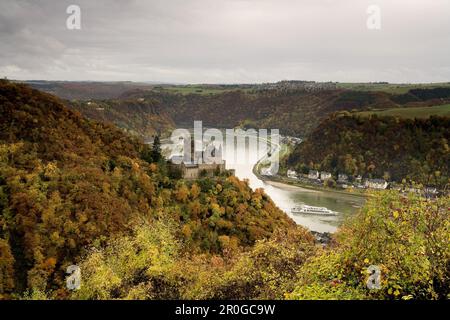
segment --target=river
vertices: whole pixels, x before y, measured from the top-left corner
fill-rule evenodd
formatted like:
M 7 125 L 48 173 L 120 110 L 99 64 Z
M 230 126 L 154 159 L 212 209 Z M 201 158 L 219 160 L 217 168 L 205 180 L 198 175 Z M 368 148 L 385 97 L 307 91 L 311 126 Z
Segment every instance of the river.
M 330 191 L 319 191 L 292 186 L 274 182 L 266 182 L 259 179 L 253 172 L 253 168 L 256 162 L 251 162 L 244 164 L 238 164 L 234 163 L 225 157 L 227 169 L 234 169 L 237 177 L 241 179 L 247 179 L 252 189 L 263 188 L 268 195 L 280 209 L 287 213 L 297 224 L 304 226 L 310 230 L 318 232 L 335 232 L 339 226 L 346 217 L 355 213 L 364 203 L 364 198 L 359 196 Z M 291 208 L 303 204 L 320 207 L 325 207 L 331 210 L 338 212 L 338 216 L 323 216 L 295 214 L 291 213 Z M 242 151 L 237 145 L 236 154 L 245 154 L 245 146 Z M 171 154 L 177 154 L 176 151 Z
M 244 165 L 226 165 L 230 169 L 235 169 L 237 177 L 241 179 L 248 179 L 251 189 L 263 188 L 279 208 L 284 211 L 298 224 L 304 226 L 313 231 L 334 233 L 345 217 L 355 213 L 364 203 L 364 198 L 331 191 L 319 191 L 286 185 L 274 182 L 266 182 L 261 180 L 253 174 L 253 168 L 254 164 Z M 340 213 L 336 216 L 329 216 L 325 217 L 321 216 L 293 214 L 291 212 L 292 208 L 302 204 L 327 208 Z

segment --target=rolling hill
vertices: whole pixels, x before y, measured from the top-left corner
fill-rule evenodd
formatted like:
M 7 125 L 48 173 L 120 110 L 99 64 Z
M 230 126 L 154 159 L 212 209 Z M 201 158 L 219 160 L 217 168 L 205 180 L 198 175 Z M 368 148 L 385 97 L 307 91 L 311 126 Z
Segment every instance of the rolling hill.
M 431 116 L 435 116 L 450 117 L 450 104 L 437 106 L 427 107 L 423 107 L 395 108 L 380 110 L 364 111 L 355 113 L 355 115 L 362 116 L 369 116 L 375 114 L 379 116 L 390 116 L 402 118 L 407 118 L 411 119 L 418 118 L 428 118 Z
M 175 128 L 175 124 L 170 116 L 163 110 L 157 107 L 157 101 L 150 99 L 113 99 L 108 100 L 84 101 L 73 101 L 67 102 L 67 106 L 74 110 L 78 111 L 86 117 L 93 120 L 113 124 L 122 129 L 127 133 L 141 138 L 145 141 L 152 140 L 153 136 L 166 134 Z
M 361 175 L 366 177 L 379 178 L 400 182 L 404 179 L 428 185 L 436 185 L 442 188 L 449 183 L 450 173 L 450 150 L 449 146 L 450 136 L 450 118 L 432 116 L 425 119 L 404 119 L 393 117 L 379 117 L 375 115 L 364 117 L 342 113 L 337 113 L 324 121 L 313 131 L 301 145 L 297 146 L 287 160 L 288 166 L 297 168 L 299 171 L 306 172 L 311 169 L 331 171 L 336 177 L 338 173 L 345 173 L 351 176 Z
M 247 184 L 234 177 L 220 177 L 191 182 L 169 178 L 165 162 L 149 163 L 140 158 L 147 147 L 138 140 L 112 125 L 88 120 L 79 113 L 69 109 L 58 98 L 23 85 L 0 80 L 0 203 L 0 298 L 24 293 L 53 291 L 54 298 L 68 297 L 64 281 L 66 267 L 75 263 L 93 246 L 98 248 L 116 236 L 128 236 L 140 225 L 153 225 L 158 221 L 164 221 L 173 226 L 169 231 L 183 244 L 185 252 L 216 253 L 221 251 L 226 241 L 236 248 L 252 246 L 258 239 L 265 239 L 277 230 L 288 230 L 296 226 L 261 190 L 252 191 Z
M 148 139 L 156 133 L 169 132 L 174 126 L 191 127 L 194 120 L 202 120 L 205 126 L 223 128 L 244 127 L 278 129 L 284 134 L 299 136 L 306 136 L 333 112 L 345 110 L 355 112 L 376 111 L 397 108 L 415 108 L 437 106 L 450 103 L 450 87 L 446 84 L 413 85 L 369 84 L 337 84 L 337 89 L 311 91 L 298 89 L 261 89 L 265 86 L 251 85 L 157 85 L 128 82 L 105 83 L 87 82 L 35 82 L 30 83 L 35 87 L 57 95 L 64 99 L 71 100 L 66 104 L 91 119 L 113 123 L 127 132 Z
M 408 94 L 396 95 L 383 92 L 372 92 L 345 90 L 328 90 L 313 92 L 298 90 L 279 90 L 243 91 L 239 90 L 217 93 L 211 95 L 170 93 L 166 91 L 150 91 L 134 90 L 123 94 L 121 99 L 147 99 L 155 101 L 155 108 L 170 116 L 177 126 L 192 126 L 194 120 L 202 120 L 205 126 L 224 128 L 231 128 L 239 126 L 246 128 L 256 128 L 279 129 L 283 134 L 299 136 L 305 136 L 314 130 L 322 121 L 335 112 L 345 110 L 354 112 L 396 108 L 424 107 L 440 105 L 450 102 L 450 90 L 444 89 L 425 89 L 417 91 L 411 90 Z

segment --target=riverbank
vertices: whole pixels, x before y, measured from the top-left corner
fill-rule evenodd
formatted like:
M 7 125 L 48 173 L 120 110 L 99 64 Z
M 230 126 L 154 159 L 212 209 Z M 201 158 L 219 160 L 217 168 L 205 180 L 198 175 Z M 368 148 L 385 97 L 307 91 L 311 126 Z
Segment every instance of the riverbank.
M 264 139 L 264 141 L 269 147 L 269 152 L 259 161 L 248 162 L 240 163 L 230 157 L 225 156 L 227 169 L 233 169 L 238 178 L 244 180 L 248 180 L 249 186 L 253 189 L 264 188 L 266 194 L 270 197 L 277 207 L 283 211 L 298 224 L 318 233 L 316 237 L 319 243 L 324 243 L 324 239 L 328 238 L 327 233 L 330 234 L 334 233 L 345 218 L 354 214 L 365 202 L 365 198 L 361 197 L 356 197 L 351 194 L 337 193 L 332 190 L 312 188 L 309 186 L 302 186 L 287 182 L 280 179 L 270 179 L 260 174 L 265 171 L 255 171 L 258 165 L 262 168 L 270 163 L 275 163 L 277 154 L 280 150 L 283 153 L 287 148 L 273 141 Z M 292 208 L 305 204 L 311 206 L 324 207 L 341 214 L 326 218 L 318 216 L 295 214 L 292 213 Z M 247 152 L 247 147 L 243 145 L 237 145 L 234 155 L 241 155 L 242 158 Z M 170 149 L 176 153 L 180 150 L 175 150 Z M 274 173 L 276 168 L 274 165 L 273 169 Z
M 296 191 L 308 192 L 315 193 L 320 191 L 318 190 L 317 190 L 306 188 L 299 186 L 283 183 L 278 181 L 266 180 L 262 179 L 258 176 L 256 176 L 265 182 L 267 184 L 275 187 L 282 188 L 289 190 Z
M 348 189 L 345 190 L 310 184 L 308 184 L 286 177 L 281 176 L 276 174 L 274 175 L 262 175 L 260 172 L 264 161 L 267 161 L 268 156 L 265 156 L 257 161 L 252 170 L 253 174 L 259 179 L 267 184 L 270 184 L 279 187 L 285 188 L 290 187 L 295 188 L 299 188 L 303 191 L 318 192 L 333 192 L 335 193 L 349 195 L 366 198 L 367 194 L 365 190 L 351 189 L 351 191 Z M 279 153 L 278 157 L 278 161 L 281 162 L 282 158 L 287 157 L 290 151 L 292 146 L 285 144 L 278 144 L 274 145 L 271 141 L 267 140 L 270 145 L 271 153 Z
M 260 161 L 258 161 L 253 168 L 253 174 L 259 179 L 265 182 L 265 183 L 280 187 L 291 188 L 296 188 L 311 192 L 331 192 L 360 197 L 365 198 L 368 196 L 364 191 L 349 191 L 336 189 L 332 188 L 322 187 L 315 185 L 310 185 L 302 183 L 298 181 L 276 175 L 271 176 L 261 175 L 259 171 Z

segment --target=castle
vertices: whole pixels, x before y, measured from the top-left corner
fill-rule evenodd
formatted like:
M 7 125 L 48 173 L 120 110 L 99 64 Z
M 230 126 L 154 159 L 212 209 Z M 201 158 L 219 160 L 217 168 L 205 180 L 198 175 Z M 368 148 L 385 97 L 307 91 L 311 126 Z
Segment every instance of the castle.
M 181 171 L 181 176 L 185 179 L 196 179 L 204 177 L 209 177 L 218 176 L 227 173 L 234 174 L 234 170 L 226 170 L 225 160 L 222 160 L 222 146 L 218 149 L 213 146 L 211 150 L 207 151 L 210 156 L 205 157 L 206 151 L 193 151 L 193 146 L 190 154 L 194 154 L 193 160 L 184 158 L 183 156 L 173 156 L 170 160 L 172 167 Z

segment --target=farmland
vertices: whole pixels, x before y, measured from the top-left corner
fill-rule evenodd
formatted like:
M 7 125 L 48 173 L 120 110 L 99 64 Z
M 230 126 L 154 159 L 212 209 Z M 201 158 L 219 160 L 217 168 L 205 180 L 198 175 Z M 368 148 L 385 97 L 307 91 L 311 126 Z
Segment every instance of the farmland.
M 402 118 L 407 118 L 411 119 L 418 118 L 427 118 L 433 115 L 437 116 L 441 116 L 450 117 L 450 103 L 445 105 L 436 106 L 428 107 L 419 107 L 399 108 L 395 108 L 384 110 L 377 110 L 357 112 L 356 115 L 367 116 L 374 114 L 381 116 L 392 116 Z
M 449 88 L 450 84 L 449 82 L 443 83 L 438 83 L 416 84 L 402 84 L 386 83 L 380 82 L 382 83 L 337 83 L 337 88 L 358 91 L 379 91 L 388 93 L 393 94 L 404 94 L 413 89 L 429 89 L 440 88 L 444 87 Z

